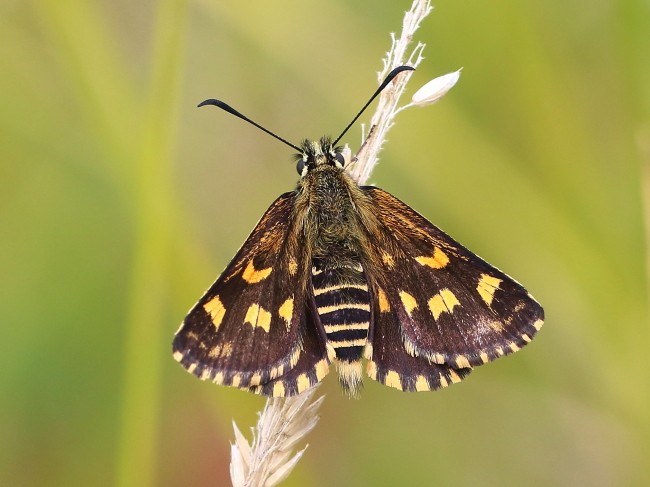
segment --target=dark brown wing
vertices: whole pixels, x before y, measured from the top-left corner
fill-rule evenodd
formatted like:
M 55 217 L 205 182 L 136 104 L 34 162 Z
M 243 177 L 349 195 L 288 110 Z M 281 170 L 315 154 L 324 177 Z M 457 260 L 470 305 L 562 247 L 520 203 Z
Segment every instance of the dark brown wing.
M 314 324 L 318 318 L 314 316 L 314 312 L 310 306 L 303 316 L 301 326 L 305 331 L 303 335 L 301 352 L 295 366 L 287 370 L 284 375 L 259 385 L 247 388 L 249 391 L 260 395 L 282 397 L 295 395 L 313 386 L 322 380 L 329 371 L 329 362 L 323 347 L 324 339 L 317 330 Z
M 409 381 L 423 372 L 413 365 L 413 358 L 455 369 L 465 370 L 517 351 L 532 339 L 543 323 L 543 309 L 521 285 L 465 248 L 395 197 L 378 188 L 364 186 L 363 191 L 371 200 L 367 207 L 361 205 L 362 221 L 370 222 L 367 229 L 368 247 L 364 263 L 371 280 L 373 319 L 372 339 L 374 348 L 372 359 L 397 372 Z M 393 343 L 400 339 L 407 355 Z M 390 345 L 377 346 L 391 339 Z
M 328 362 L 324 344 L 316 331 L 308 314 L 309 252 L 299 245 L 300 229 L 295 227 L 294 206 L 295 193 L 286 193 L 276 200 L 264 215 L 235 257 L 217 280 L 190 311 L 176 335 L 173 344 L 174 358 L 192 373 L 202 379 L 246 389 L 266 395 L 277 396 L 291 395 L 315 384 L 327 370 Z
M 472 368 L 462 368 L 452 367 L 446 364 L 436 364 L 422 357 L 410 355 L 405 347 L 403 334 L 398 321 L 386 306 L 386 301 L 382 301 L 382 307 L 375 299 L 372 310 L 372 329 L 370 333 L 370 341 L 372 348 L 368 347 L 366 352 L 368 360 L 367 372 L 369 377 L 385 385 L 407 392 L 435 390 L 459 382 L 471 372 Z

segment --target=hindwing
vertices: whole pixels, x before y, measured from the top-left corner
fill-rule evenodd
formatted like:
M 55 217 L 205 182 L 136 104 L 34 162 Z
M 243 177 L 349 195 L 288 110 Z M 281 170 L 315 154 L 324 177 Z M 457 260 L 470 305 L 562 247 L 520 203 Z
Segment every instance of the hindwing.
M 295 192 L 281 195 L 266 212 L 235 257 L 217 280 L 190 311 L 176 334 L 173 344 L 174 358 L 192 373 L 202 379 L 246 389 L 266 395 L 279 396 L 294 394 L 315 384 L 328 370 L 328 362 L 324 344 L 310 319 L 308 282 L 310 267 L 310 253 L 300 243 L 301 231 L 295 227 Z
M 282 397 L 296 395 L 320 382 L 328 374 L 330 362 L 323 346 L 324 341 L 320 332 L 316 327 L 317 319 L 312 307 L 309 306 L 302 318 L 301 327 L 304 331 L 302 338 L 300 354 L 295 365 L 289 369 L 282 375 L 259 385 L 247 388 L 251 392 L 266 396 Z
M 367 370 L 367 376 L 385 385 L 407 392 L 436 390 L 461 381 L 472 371 L 471 367 L 459 368 L 444 364 L 433 363 L 426 358 L 411 355 L 407 351 L 399 321 L 390 317 L 390 310 L 385 301 L 374 300 L 372 310 L 373 318 L 369 342 L 366 353 L 368 359 Z
M 373 348 L 369 356 L 371 369 L 383 370 L 384 376 L 382 382 L 388 384 L 399 376 L 401 388 L 410 383 L 409 390 L 420 390 L 428 384 L 432 388 L 454 381 L 454 373 L 462 378 L 471 368 L 516 351 L 528 343 L 542 326 L 544 316 L 542 308 L 521 285 L 465 248 L 398 199 L 383 190 L 372 187 L 362 187 L 370 202 L 366 207 L 360 205 L 362 220 L 369 222 L 364 267 L 372 270 L 368 274 L 372 290 L 371 296 L 373 317 L 371 333 Z M 441 373 L 443 378 L 436 382 L 436 373 Z M 395 374 L 387 381 L 385 375 L 391 373 Z M 427 369 L 434 376 L 426 376 Z

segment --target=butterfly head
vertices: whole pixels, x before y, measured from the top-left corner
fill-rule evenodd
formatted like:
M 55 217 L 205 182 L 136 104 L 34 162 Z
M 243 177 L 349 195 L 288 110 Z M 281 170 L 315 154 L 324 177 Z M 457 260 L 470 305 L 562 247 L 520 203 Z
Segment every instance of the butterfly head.
M 345 161 L 342 152 L 342 147 L 334 147 L 331 139 L 327 137 L 323 137 L 319 141 L 305 140 L 301 143 L 300 147 L 301 151 L 296 155 L 297 163 L 296 168 L 301 177 L 305 176 L 311 171 L 318 167 L 327 166 L 343 169 Z

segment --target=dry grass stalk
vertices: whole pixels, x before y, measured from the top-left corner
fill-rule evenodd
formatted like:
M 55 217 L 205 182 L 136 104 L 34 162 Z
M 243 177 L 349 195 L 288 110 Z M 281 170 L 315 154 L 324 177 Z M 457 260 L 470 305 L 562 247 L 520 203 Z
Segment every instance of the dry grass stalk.
M 375 112 L 371 118 L 370 127 L 368 134 L 356 156 L 354 165 L 349 172 L 353 178 L 361 184 L 365 184 L 378 161 L 378 155 L 385 141 L 387 133 L 394 124 L 394 119 L 399 109 L 397 105 L 413 72 L 406 72 L 398 76 L 380 95 Z M 391 33 L 392 47 L 383 60 L 383 70 L 378 73 L 379 84 L 393 68 L 403 65 L 418 66 L 424 58 L 422 54 L 425 44 L 419 42 L 407 57 L 407 53 L 415 32 L 419 27 L 422 21 L 433 9 L 429 0 L 414 0 L 410 10 L 405 13 L 401 35 L 397 38 Z
M 324 395 L 311 402 L 318 387 L 316 386 L 296 396 L 285 398 L 272 398 L 267 401 L 256 426 L 252 431 L 253 435 L 252 441 L 250 445 L 234 423 L 235 443 L 231 445 L 231 463 L 230 468 L 231 478 L 234 487 L 273 487 L 286 478 L 302 456 L 307 446 L 294 454 L 294 448 L 315 426 L 319 418 L 317 412 L 324 399 Z
M 302 456 L 306 447 L 294 454 L 294 448 L 315 426 L 318 420 L 317 411 L 323 401 L 323 395 L 312 402 L 317 386 L 297 396 L 285 398 L 272 398 L 268 400 L 253 431 L 252 445 L 248 443 L 234 422 L 235 442 L 231 447 L 231 478 L 234 487 L 273 487 L 286 478 Z M 381 94 L 375 113 L 371 118 L 371 129 L 350 170 L 350 174 L 361 184 L 365 183 L 377 161 L 387 133 L 394 123 L 394 116 L 398 110 L 397 105 L 410 77 L 410 72 L 399 76 Z M 432 11 L 429 0 L 415 0 L 410 10 L 405 13 L 401 35 L 398 39 L 392 34 L 392 47 L 383 61 L 385 69 L 377 75 L 380 83 L 393 68 L 406 64 L 416 67 L 422 60 L 423 43 L 418 43 L 406 59 L 406 54 L 415 32 L 424 18 Z

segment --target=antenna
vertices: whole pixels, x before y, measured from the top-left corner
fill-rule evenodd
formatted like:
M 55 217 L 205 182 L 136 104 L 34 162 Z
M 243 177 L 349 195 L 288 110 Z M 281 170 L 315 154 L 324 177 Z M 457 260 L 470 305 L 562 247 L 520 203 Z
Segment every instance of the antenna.
M 283 138 L 277 135 L 245 116 L 227 104 L 219 100 L 215 99 L 209 99 L 200 103 L 197 107 L 201 107 L 207 105 L 212 105 L 222 109 L 227 112 L 238 117 L 260 129 L 278 140 L 279 140 L 299 152 L 303 152 L 301 148 L 289 142 Z
M 216 99 L 208 99 L 198 104 L 198 107 L 209 105 L 215 106 L 255 126 L 278 140 L 291 147 L 300 153 L 304 150 L 260 125 L 239 112 L 224 102 Z M 413 71 L 415 68 L 408 66 L 399 66 L 391 71 L 376 91 L 334 142 L 333 147 L 337 143 L 356 121 L 370 104 L 386 87 L 398 74 L 404 71 Z
M 412 71 L 416 69 L 412 67 L 403 65 L 405 66 L 400 66 L 392 70 L 387 76 L 379 87 L 357 114 L 339 136 L 332 144 L 334 147 L 361 115 L 370 104 L 386 87 L 398 74 L 404 71 Z

